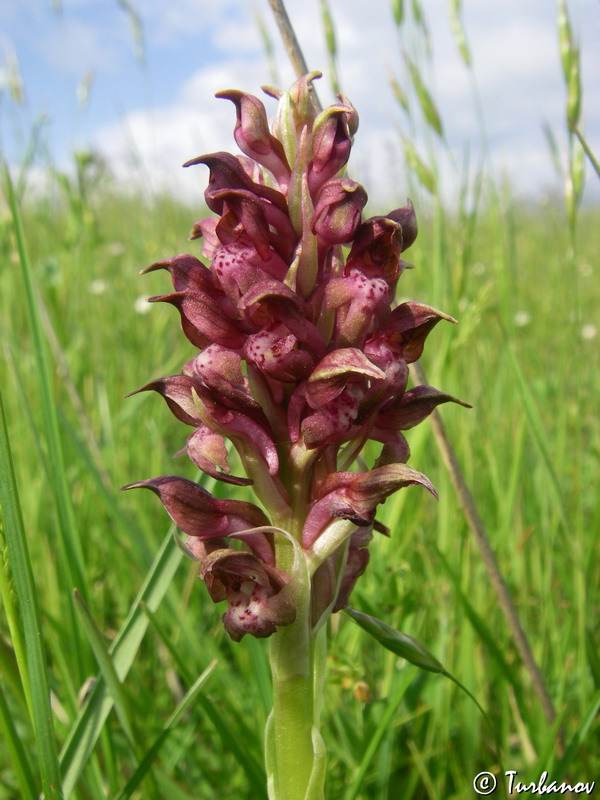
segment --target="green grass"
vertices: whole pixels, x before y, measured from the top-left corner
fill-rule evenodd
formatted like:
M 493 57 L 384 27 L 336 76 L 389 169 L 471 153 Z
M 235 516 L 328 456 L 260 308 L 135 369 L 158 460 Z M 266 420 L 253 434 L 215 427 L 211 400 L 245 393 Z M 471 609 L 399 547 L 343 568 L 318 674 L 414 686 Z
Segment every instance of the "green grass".
M 104 187 L 79 206 L 63 202 L 64 196 L 22 203 L 24 251 L 20 256 L 8 207 L 3 212 L 1 297 L 3 354 L 1 384 L 18 493 L 23 522 L 21 538 L 10 507 L 3 508 L 11 572 L 4 569 L 1 672 L 3 735 L 9 745 L 0 756 L 0 798 L 30 797 L 56 780 L 55 752 L 62 752 L 64 789 L 73 798 L 135 797 L 162 798 L 263 797 L 262 733 L 271 697 L 264 641 L 228 642 L 219 622 L 220 612 L 168 538 L 167 519 L 149 497 L 116 491 L 124 483 L 169 472 L 195 477 L 189 462 L 171 459 L 186 434 L 155 396 L 122 397 L 153 377 L 175 372 L 191 354 L 172 309 L 154 306 L 147 315 L 133 309 L 137 297 L 167 291 L 166 274 L 137 275 L 139 269 L 160 258 L 197 246 L 185 240 L 190 225 L 202 212 L 164 199 L 144 200 Z M 507 196 L 478 204 L 471 227 L 438 208 L 422 219 L 421 233 L 410 255 L 418 268 L 402 277 L 398 294 L 425 301 L 459 317 L 459 325 L 436 328 L 423 361 L 432 383 L 473 403 L 473 410 L 445 407 L 443 416 L 559 715 L 560 732 L 548 726 L 516 651 L 427 425 L 411 432 L 412 466 L 430 475 L 440 493 L 440 503 L 416 489 L 405 489 L 383 506 L 381 518 L 393 531 L 372 544 L 372 563 L 354 593 L 353 604 L 418 639 L 477 697 L 492 721 L 493 737 L 472 701 L 444 677 L 423 673 L 370 644 L 363 632 L 343 615 L 333 621 L 324 733 L 329 749 L 328 796 L 334 798 L 464 798 L 472 795 L 471 781 L 479 771 L 499 768 L 517 770 L 523 779 L 537 779 L 545 768 L 555 777 L 593 781 L 599 770 L 597 713 L 599 681 L 597 639 L 600 422 L 597 413 L 600 367 L 597 343 L 582 336 L 584 325 L 596 323 L 600 289 L 593 266 L 600 239 L 597 210 L 580 213 L 576 256 L 571 251 L 569 228 L 559 206 L 525 206 Z M 219 663 L 188 704 L 184 696 L 215 658 Z M 89 677 L 102 675 L 83 711 L 81 691 Z M 20 616 L 24 637 L 7 627 L 11 614 Z M 38 618 L 45 652 L 30 632 Z M 64 462 L 63 488 L 55 469 L 58 451 Z M 26 277 L 30 270 L 33 289 L 28 307 Z M 32 582 L 26 580 L 25 558 L 30 559 Z M 51 689 L 51 705 L 45 704 L 44 683 Z
M 419 37 L 427 36 L 418 4 L 393 1 L 399 39 L 411 42 L 397 99 L 412 137 L 404 139 L 411 194 L 422 230 L 408 257 L 418 267 L 402 276 L 397 295 L 426 302 L 459 318 L 459 326 L 439 325 L 430 337 L 422 363 L 432 384 L 473 404 L 472 410 L 446 405 L 441 413 L 559 717 L 549 725 L 512 639 L 427 423 L 410 432 L 411 466 L 428 474 L 440 493 L 440 502 L 414 487 L 389 498 L 378 516 L 393 532 L 371 544 L 372 562 L 353 594 L 352 604 L 420 641 L 479 701 L 488 719 L 467 694 L 444 676 L 420 671 L 374 642 L 344 614 L 332 618 L 323 734 L 329 749 L 327 797 L 336 800 L 462 800 L 473 796 L 472 779 L 481 771 L 517 770 L 519 781 L 537 781 L 544 770 L 555 780 L 592 781 L 600 774 L 598 710 L 600 697 L 598 542 L 600 462 L 600 353 L 597 340 L 599 208 L 578 208 L 583 153 L 570 133 L 568 163 L 572 188 L 565 213 L 560 202 L 523 203 L 479 174 L 448 211 L 435 194 L 441 186 L 444 126 L 427 83 Z M 172 458 L 187 434 L 155 395 L 123 396 L 152 379 L 177 372 L 191 354 L 173 308 L 140 304 L 139 298 L 169 291 L 166 273 L 137 274 L 146 265 L 185 250 L 199 251 L 186 232 L 206 212 L 163 197 L 137 197 L 110 181 L 94 158 L 78 155 L 75 180 L 59 174 L 45 196 L 34 198 L 8 186 L 0 212 L 0 387 L 7 428 L 1 437 L 0 483 L 2 508 L 0 654 L 0 799 L 64 796 L 78 800 L 266 798 L 261 736 L 272 701 L 266 642 L 247 638 L 236 645 L 225 636 L 217 608 L 174 543 L 167 517 L 148 494 L 117 492 L 122 484 L 173 472 L 197 479 L 190 462 Z M 561 2 L 559 25 L 570 122 L 580 125 L 579 53 Z M 452 25 L 464 63 L 476 84 L 458 0 L 452 0 Z M 335 21 L 322 3 L 330 62 L 337 64 Z M 208 487 L 219 494 L 247 498 L 250 490 L 224 485 Z

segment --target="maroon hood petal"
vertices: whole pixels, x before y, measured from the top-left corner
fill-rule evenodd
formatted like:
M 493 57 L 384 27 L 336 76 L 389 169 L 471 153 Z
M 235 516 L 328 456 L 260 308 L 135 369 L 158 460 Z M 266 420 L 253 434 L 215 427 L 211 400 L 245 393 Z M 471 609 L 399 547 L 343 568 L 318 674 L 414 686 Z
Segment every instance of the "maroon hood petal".
M 151 381 L 130 395 L 136 394 L 145 391 L 155 391 L 163 397 L 176 418 L 188 425 L 196 426 L 202 422 L 192 394 L 192 388 L 201 393 L 202 389 L 197 379 L 191 376 L 181 374 Z
M 213 496 L 197 484 L 184 478 L 169 475 L 137 482 L 123 486 L 123 490 L 138 488 L 146 488 L 157 494 L 170 517 L 181 530 L 189 535 L 204 538 L 221 537 L 227 534 L 229 527 L 229 522 L 226 515 L 219 509 Z
M 351 241 L 361 221 L 361 213 L 367 201 L 367 193 L 360 184 L 345 178 L 340 178 L 327 181 L 321 189 L 317 200 L 311 228 L 313 233 L 318 236 L 322 243 L 327 246 L 347 243 Z
M 402 228 L 400 224 L 387 217 L 378 216 L 366 220 L 357 230 L 346 264 L 346 270 L 357 269 L 370 278 L 381 277 L 390 285 L 394 284 L 400 273 L 400 254 L 402 250 Z
M 395 343 L 401 346 L 404 357 L 407 363 L 412 363 L 421 357 L 427 336 L 439 321 L 444 320 L 456 323 L 454 318 L 430 306 L 410 301 L 401 304 L 394 309 L 384 327 L 383 332 Z
M 340 104 L 331 106 L 323 110 L 315 120 L 312 133 L 312 160 L 309 171 L 308 180 L 311 194 L 315 195 L 319 188 L 342 169 L 347 162 L 350 154 L 352 143 L 348 120 L 354 110 L 348 106 Z
M 251 178 L 242 159 L 226 152 L 220 152 L 202 155 L 188 161 L 182 166 L 187 167 L 199 164 L 203 164 L 209 167 L 210 173 L 208 186 L 205 192 L 206 203 L 210 210 L 219 214 L 223 214 L 223 200 L 214 194 L 222 189 L 246 189 L 267 200 L 280 208 L 283 212 L 287 213 L 287 201 L 282 193 L 262 183 L 258 183 Z
M 195 482 L 177 476 L 167 475 L 130 484 L 122 489 L 146 488 L 158 495 L 170 517 L 185 534 L 202 538 L 222 537 L 251 528 L 267 525 L 269 521 L 265 514 L 254 504 L 242 501 L 217 499 Z
M 282 144 L 270 132 L 264 105 L 256 96 L 234 89 L 217 92 L 216 97 L 230 100 L 235 104 L 237 115 L 237 120 L 234 132 L 235 140 L 243 153 L 265 167 L 274 175 L 282 189 L 286 189 L 289 181 L 290 170 Z
M 415 426 L 428 417 L 435 408 L 442 403 L 451 402 L 470 408 L 469 404 L 453 396 L 426 385 L 419 385 L 405 393 L 402 398 L 388 407 L 384 407 L 377 417 L 376 424 L 378 428 L 392 431 L 407 430 Z
M 340 395 L 350 381 L 357 380 L 362 382 L 366 379 L 382 380 L 386 375 L 366 357 L 362 351 L 356 348 L 341 348 L 333 351 L 325 356 L 315 367 L 306 384 L 306 400 L 313 408 L 317 408 L 330 402 Z
M 303 531 L 302 541 L 305 548 L 310 547 L 331 519 L 337 517 L 348 519 L 360 526 L 372 524 L 376 507 L 395 491 L 410 485 L 421 485 L 437 498 L 437 494 L 434 487 L 426 476 L 402 463 L 391 463 L 362 473 L 338 472 L 328 475 L 319 488 L 319 498 L 315 503 L 308 514 Z
M 408 198 L 406 206 L 393 210 L 385 216 L 401 225 L 402 233 L 402 251 L 404 251 L 412 245 L 417 237 L 418 229 L 416 216 L 412 202 Z
M 200 424 L 188 438 L 186 446 L 186 452 L 191 461 L 199 467 L 203 472 L 216 479 L 235 485 L 250 485 L 254 482 L 250 479 L 232 475 L 228 461 L 225 440 L 223 436 L 215 432 L 206 425 Z
M 144 269 L 141 274 L 146 274 L 160 269 L 164 269 L 170 272 L 176 292 L 188 290 L 193 290 L 209 294 L 216 291 L 210 270 L 195 257 L 188 254 L 181 254 L 172 258 L 156 262 Z
M 229 348 L 236 349 L 242 347 L 244 340 L 243 336 L 232 321 L 228 319 L 221 307 L 209 295 L 199 292 L 187 290 L 149 298 L 149 302 L 167 302 L 176 307 L 180 313 L 182 329 L 191 343 L 201 349 L 213 342 Z

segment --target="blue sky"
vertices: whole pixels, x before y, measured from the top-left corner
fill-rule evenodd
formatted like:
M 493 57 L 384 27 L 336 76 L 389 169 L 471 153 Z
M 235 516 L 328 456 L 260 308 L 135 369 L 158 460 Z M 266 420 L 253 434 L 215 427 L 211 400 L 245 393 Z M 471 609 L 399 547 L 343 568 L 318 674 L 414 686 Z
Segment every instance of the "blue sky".
M 43 139 L 52 162 L 65 168 L 73 150 L 93 147 L 101 151 L 125 181 L 143 181 L 149 186 L 194 194 L 204 176 L 179 169 L 182 162 L 202 152 L 232 148 L 233 110 L 228 102 L 214 100 L 214 91 L 235 86 L 260 95 L 260 84 L 272 82 L 254 16 L 257 9 L 263 16 L 276 44 L 276 62 L 282 86 L 293 79 L 277 37 L 266 0 L 176 0 L 131 0 L 142 21 L 145 61 L 139 62 L 130 16 L 113 0 L 5 0 L 0 5 L 0 87 L 0 145 L 11 162 L 18 161 L 35 121 L 44 115 Z M 557 185 L 541 125 L 548 122 L 564 147 L 564 89 L 561 77 L 556 28 L 556 6 L 554 0 L 506 0 L 502 3 L 463 0 L 463 21 L 474 59 L 478 93 L 484 113 L 490 163 L 497 173 L 507 172 L 519 192 L 537 194 Z M 329 0 L 338 33 L 339 67 L 343 89 L 358 109 L 362 120 L 354 151 L 353 173 L 381 197 L 403 194 L 399 132 L 414 137 L 422 153 L 427 151 L 426 135 L 422 129 L 412 130 L 394 100 L 386 77 L 390 69 L 403 81 L 401 49 L 387 0 Z M 421 0 L 431 33 L 432 60 L 423 73 L 438 102 L 455 163 L 459 172 L 467 151 L 473 163 L 483 150 L 471 78 L 460 60 L 450 27 L 447 0 Z M 595 0 L 571 0 L 570 6 L 583 57 L 585 130 L 593 146 L 600 151 L 600 63 L 595 51 L 600 40 L 600 4 Z M 288 8 L 311 67 L 328 70 L 317 0 L 288 0 Z M 18 105 L 8 93 L 12 64 L 16 63 L 23 80 L 24 102 Z M 409 25 L 404 41 L 409 50 L 419 49 L 419 39 Z M 326 76 L 319 89 L 325 101 L 333 100 Z M 89 84 L 88 103 L 81 103 L 81 89 Z M 452 184 L 452 167 L 443 167 Z

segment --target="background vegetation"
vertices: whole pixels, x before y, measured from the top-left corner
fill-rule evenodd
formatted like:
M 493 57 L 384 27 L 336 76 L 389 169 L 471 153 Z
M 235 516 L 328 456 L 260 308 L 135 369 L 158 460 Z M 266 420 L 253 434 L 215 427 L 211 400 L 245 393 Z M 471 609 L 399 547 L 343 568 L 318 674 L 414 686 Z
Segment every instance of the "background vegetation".
M 443 417 L 556 709 L 557 721 L 549 725 L 524 669 L 427 424 L 411 432 L 411 465 L 429 475 L 440 493 L 440 503 L 412 488 L 387 501 L 380 516 L 393 533 L 372 543 L 372 563 L 353 594 L 352 604 L 422 641 L 477 698 L 489 716 L 490 727 L 467 696 L 445 678 L 420 671 L 373 644 L 346 616 L 333 619 L 324 735 L 330 748 L 328 798 L 462 800 L 473 795 L 472 780 L 479 771 L 518 770 L 520 780 L 537 780 L 545 769 L 556 780 L 595 781 L 600 773 L 597 713 L 600 703 L 598 547 L 600 458 L 598 311 L 600 305 L 598 208 L 578 206 L 583 182 L 583 156 L 573 132 L 565 172 L 568 200 L 521 201 L 480 173 L 464 179 L 459 199 L 449 209 L 439 187 L 444 130 L 416 63 L 407 60 L 406 118 L 431 130 L 426 153 L 405 140 L 409 187 L 422 227 L 410 256 L 417 268 L 401 278 L 399 294 L 429 303 L 459 318 L 459 327 L 439 326 L 432 335 L 423 363 L 431 383 L 472 403 L 473 410 L 445 407 Z M 3 350 L 0 382 L 9 437 L 3 437 L 2 502 L 4 536 L 1 592 L 5 611 L 0 620 L 0 727 L 6 746 L 0 754 L 0 798 L 36 798 L 43 787 L 47 797 L 98 798 L 263 798 L 262 730 L 271 702 L 265 643 L 250 639 L 233 645 L 221 629 L 220 614 L 173 543 L 165 517 L 150 496 L 116 493 L 124 483 L 174 471 L 195 478 L 191 465 L 170 455 L 182 447 L 185 433 L 156 396 L 122 397 L 152 378 L 174 373 L 191 354 L 172 309 L 148 305 L 142 298 L 167 291 L 168 275 L 137 276 L 140 267 L 195 246 L 184 237 L 204 209 L 183 207 L 171 198 L 127 194 L 91 154 L 78 154 L 73 175 L 55 174 L 44 197 L 26 193 L 27 167 L 14 173 L 1 213 L 0 321 Z M 561 26 L 570 120 L 579 123 L 582 91 L 575 76 L 578 55 L 564 12 Z M 329 52 L 335 68 L 335 27 L 329 17 Z

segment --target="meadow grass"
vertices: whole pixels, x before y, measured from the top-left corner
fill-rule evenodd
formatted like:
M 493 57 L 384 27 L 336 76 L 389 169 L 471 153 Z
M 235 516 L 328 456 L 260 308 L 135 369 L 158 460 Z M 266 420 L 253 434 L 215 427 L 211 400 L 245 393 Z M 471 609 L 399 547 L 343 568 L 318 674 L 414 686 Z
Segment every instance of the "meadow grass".
M 48 798 L 58 777 L 52 754 L 61 753 L 65 796 L 77 798 L 155 797 L 160 798 L 265 797 L 261 734 L 271 702 L 265 643 L 247 639 L 234 646 L 223 632 L 216 609 L 170 538 L 168 521 L 151 498 L 118 494 L 120 484 L 172 472 L 196 478 L 189 462 L 171 459 L 185 435 L 156 396 L 122 397 L 154 377 L 175 372 L 192 353 L 170 308 L 144 305 L 138 298 L 167 291 L 163 274 L 138 275 L 139 268 L 176 252 L 196 249 L 184 236 L 203 209 L 184 207 L 167 198 L 135 198 L 108 184 L 83 201 L 81 188 L 62 181 L 47 198 L 21 201 L 24 251 L 21 255 L 9 206 L 2 211 L 2 393 L 10 440 L 24 535 L 6 510 L 4 560 L 0 714 L 7 747 L 0 757 L 0 797 L 36 797 L 43 783 Z M 596 208 L 580 212 L 575 250 L 560 204 L 527 205 L 505 194 L 480 201 L 469 224 L 437 205 L 421 217 L 421 233 L 410 255 L 417 268 L 401 277 L 398 295 L 423 300 L 456 316 L 461 323 L 437 327 L 423 362 L 431 382 L 473 404 L 472 411 L 450 406 L 442 414 L 558 713 L 557 724 L 548 725 L 520 661 L 427 425 L 411 432 L 412 466 L 430 475 L 440 494 L 439 504 L 418 489 L 406 489 L 387 501 L 379 517 L 393 532 L 373 542 L 371 567 L 354 592 L 352 603 L 420 640 L 477 698 L 491 719 L 489 727 L 471 700 L 446 678 L 423 672 L 369 643 L 364 633 L 342 614 L 333 619 L 324 733 L 329 749 L 328 798 L 463 798 L 472 795 L 472 779 L 480 770 L 517 769 L 521 779 L 537 779 L 545 768 L 555 779 L 594 780 L 599 770 L 597 714 L 600 676 L 597 642 L 600 421 L 597 414 L 600 367 L 595 329 L 600 292 L 595 261 L 600 236 Z M 16 541 L 31 564 L 32 581 L 23 583 Z M 44 651 L 29 640 L 37 617 Z M 29 308 L 23 258 L 33 281 Z M 44 681 L 51 687 L 51 703 L 44 711 Z M 214 491 L 243 495 L 246 490 L 228 486 Z
M 481 771 L 516 770 L 521 781 L 537 781 L 545 769 L 554 780 L 593 781 L 600 773 L 598 714 L 600 691 L 598 550 L 600 455 L 598 316 L 598 208 L 577 208 L 583 177 L 574 132 L 570 135 L 567 214 L 556 199 L 527 203 L 477 177 L 483 191 L 463 192 L 451 210 L 437 198 L 444 127 L 423 75 L 423 49 L 419 43 L 407 57 L 408 92 L 397 83 L 397 100 L 408 116 L 405 156 L 415 180 L 408 189 L 417 209 L 421 232 L 408 256 L 417 268 L 401 277 L 397 295 L 434 305 L 459 319 L 459 326 L 439 325 L 432 334 L 423 361 L 430 383 L 473 404 L 473 409 L 444 406 L 443 418 L 555 708 L 557 720 L 549 724 L 519 655 L 427 423 L 410 432 L 411 466 L 432 477 L 440 502 L 412 487 L 388 499 L 378 516 L 392 532 L 373 541 L 371 565 L 353 593 L 352 604 L 421 641 L 480 702 L 487 719 L 463 690 L 443 676 L 421 671 L 374 644 L 345 614 L 333 616 L 323 733 L 329 750 L 327 797 L 343 800 L 462 800 L 473 795 L 472 779 Z M 141 267 L 179 252 L 199 250 L 185 235 L 205 210 L 162 197 L 140 197 L 112 182 L 93 158 L 80 154 L 73 178 L 57 173 L 43 197 L 22 192 L 28 178 L 7 189 L 0 211 L 0 289 L 2 433 L 0 484 L 3 522 L 0 640 L 0 798 L 68 797 L 77 799 L 266 797 L 261 734 L 272 702 L 266 643 L 248 637 L 234 645 L 222 630 L 219 611 L 176 546 L 167 518 L 150 496 L 118 494 L 119 485 L 172 472 L 198 479 L 189 461 L 172 458 L 186 436 L 156 395 L 123 396 L 159 375 L 175 374 L 194 351 L 182 336 L 174 309 L 146 304 L 144 297 L 169 291 L 165 274 L 137 275 Z M 561 48 L 572 124 L 580 122 L 579 54 L 561 2 Z M 460 2 L 453 0 L 452 23 L 466 68 L 473 67 L 460 18 Z M 337 82 L 335 21 L 322 3 L 333 80 Z M 426 126 L 427 159 L 413 143 L 418 116 Z M 404 3 L 391 2 L 401 41 L 408 14 Z M 210 485 L 215 494 L 248 499 L 247 489 Z M 418 1 L 410 7 L 417 31 L 427 36 Z M 501 776 L 497 796 L 506 794 Z

